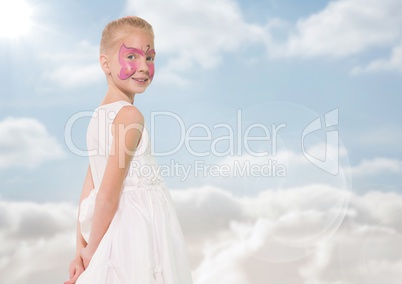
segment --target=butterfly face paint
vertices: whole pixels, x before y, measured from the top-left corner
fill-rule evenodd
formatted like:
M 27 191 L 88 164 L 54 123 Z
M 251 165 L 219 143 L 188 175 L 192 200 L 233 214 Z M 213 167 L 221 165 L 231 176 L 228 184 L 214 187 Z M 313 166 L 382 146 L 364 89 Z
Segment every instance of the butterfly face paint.
M 119 78 L 125 80 L 132 76 L 137 70 L 140 63 L 137 58 L 142 57 L 146 57 L 146 59 L 151 58 L 156 54 L 154 49 L 150 50 L 150 46 L 146 44 L 146 51 L 135 48 L 129 48 L 122 44 L 119 51 L 119 62 L 122 67 L 120 71 Z M 148 72 L 151 81 L 153 77 L 155 70 L 153 61 L 148 61 L 147 59 L 146 63 L 148 67 Z

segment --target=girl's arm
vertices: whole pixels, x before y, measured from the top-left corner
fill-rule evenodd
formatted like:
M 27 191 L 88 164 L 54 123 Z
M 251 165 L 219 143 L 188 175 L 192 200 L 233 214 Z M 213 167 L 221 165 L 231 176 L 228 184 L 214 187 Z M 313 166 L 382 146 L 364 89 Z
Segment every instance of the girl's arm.
M 131 161 L 139 142 L 143 128 L 144 119 L 142 115 L 135 106 L 124 106 L 118 113 L 113 123 L 112 128 L 113 139 L 107 163 L 100 187 L 96 197 L 95 207 L 94 212 L 90 235 L 87 246 L 81 252 L 81 256 L 86 269 L 93 255 L 110 224 L 117 210 L 123 183 L 128 171 Z
M 89 196 L 90 193 L 93 188 L 94 190 L 94 185 L 90 165 L 88 165 L 88 168 L 82 191 L 80 198 L 79 205 L 81 205 L 82 200 Z M 82 250 L 87 244 L 83 237 L 81 233 L 81 228 L 79 220 L 79 218 L 77 218 L 77 226 L 76 247 L 76 256 L 80 255 L 81 248 Z M 79 211 L 78 213 L 78 217 L 80 215 Z
M 79 221 L 79 213 L 78 211 L 77 224 L 76 247 L 76 254 L 74 258 L 69 267 L 69 271 L 70 279 L 64 283 L 67 284 L 73 284 L 84 270 L 84 268 L 80 253 L 81 251 L 87 244 L 83 237 L 82 237 L 80 224 Z M 86 198 L 94 187 L 90 166 L 88 166 L 87 173 L 84 182 L 80 199 L 79 205 L 81 204 L 82 200 Z

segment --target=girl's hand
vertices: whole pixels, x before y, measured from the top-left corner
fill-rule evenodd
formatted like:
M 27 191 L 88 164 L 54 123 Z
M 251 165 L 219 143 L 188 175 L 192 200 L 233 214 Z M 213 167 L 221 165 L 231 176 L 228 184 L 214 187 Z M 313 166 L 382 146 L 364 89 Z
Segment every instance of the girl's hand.
M 67 281 L 63 283 L 65 284 L 75 284 L 78 278 L 84 270 L 84 267 L 83 262 L 80 256 L 76 256 L 72 262 L 70 263 L 69 270 L 69 275 L 70 279 Z
M 95 252 L 88 248 L 88 246 L 82 249 L 81 248 L 80 257 L 81 257 L 84 268 L 85 269 L 87 268 L 91 260 L 94 253 Z

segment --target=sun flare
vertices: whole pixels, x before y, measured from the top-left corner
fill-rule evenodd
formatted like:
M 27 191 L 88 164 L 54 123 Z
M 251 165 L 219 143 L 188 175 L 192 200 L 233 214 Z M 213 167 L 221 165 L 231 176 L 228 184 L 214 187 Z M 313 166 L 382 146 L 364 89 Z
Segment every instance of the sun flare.
M 31 16 L 32 12 L 32 8 L 23 0 L 2 0 L 0 3 L 0 38 L 17 38 L 28 33 L 32 27 Z

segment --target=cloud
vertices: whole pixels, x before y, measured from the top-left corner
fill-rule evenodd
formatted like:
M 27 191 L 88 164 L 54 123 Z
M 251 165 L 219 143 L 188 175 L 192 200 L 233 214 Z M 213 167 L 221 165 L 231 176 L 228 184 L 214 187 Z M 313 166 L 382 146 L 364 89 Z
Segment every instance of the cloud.
M 76 208 L 66 203 L 50 204 L 39 204 L 31 202 L 13 202 L 0 200 L 0 213 L 1 217 L 0 230 L 0 260 L 0 270 L 2 277 L 2 281 L 12 284 L 20 284 L 29 282 L 36 283 L 60 283 L 68 278 L 68 263 L 72 258 L 74 254 L 74 238 L 72 238 L 75 230 Z
M 370 48 L 391 46 L 399 40 L 402 33 L 402 18 L 399 16 L 402 12 L 402 6 L 399 0 L 387 0 L 383 1 L 369 0 L 343 0 L 339 1 L 332 1 L 322 10 L 304 19 L 299 19 L 294 28 L 290 30 L 289 36 L 286 41 L 272 50 L 272 55 L 279 57 L 311 57 L 320 56 L 343 57 L 362 53 Z
M 243 208 L 243 212 L 249 212 L 249 216 L 253 216 L 252 221 L 237 220 L 233 218 L 213 239 L 205 243 L 203 250 L 204 257 L 193 273 L 197 284 L 210 283 L 219 283 L 230 280 L 233 275 L 238 275 L 242 281 L 233 283 L 342 283 L 396 283 L 401 276 L 401 269 L 402 250 L 398 244 L 402 239 L 400 222 L 402 218 L 402 196 L 395 193 L 372 193 L 362 196 L 350 194 L 348 208 L 344 211 L 335 204 L 343 198 L 343 192 L 327 186 L 319 185 L 280 191 L 267 191 L 255 197 L 244 200 L 238 199 Z M 344 216 L 343 223 L 333 223 L 334 216 Z M 219 209 L 214 212 L 219 217 Z M 379 202 L 381 206 L 374 208 Z
M 92 44 L 86 41 L 81 41 L 73 46 L 69 46 L 68 50 L 65 50 L 65 46 L 60 49 L 63 51 L 55 52 L 47 52 L 42 54 L 43 61 L 48 63 L 47 69 L 43 75 L 43 79 L 48 83 L 51 82 L 57 86 L 65 88 L 73 88 L 89 86 L 103 79 L 103 74 L 98 61 L 99 47 Z
M 156 32 L 156 45 L 161 54 L 166 54 L 169 59 L 160 69 L 160 82 L 174 82 L 181 86 L 187 85 L 188 81 L 181 75 L 186 71 L 200 67 L 206 69 L 215 67 L 222 62 L 223 55 L 228 52 L 240 51 L 242 47 L 249 45 L 255 46 L 260 45 L 265 47 L 270 58 L 300 58 L 323 57 L 340 58 L 359 55 L 376 48 L 394 48 L 389 59 L 375 60 L 366 67 L 356 67 L 352 70 L 352 74 L 387 70 L 394 71 L 401 71 L 401 48 L 397 45 L 402 33 L 402 20 L 399 16 L 402 12 L 402 6 L 399 0 L 376 1 L 350 0 L 330 1 L 325 8 L 305 18 L 300 18 L 294 25 L 277 18 L 267 18 L 265 24 L 256 24 L 246 21 L 243 14 L 236 1 L 228 0 L 221 0 L 209 3 L 202 3 L 198 1 L 188 1 L 184 2 L 177 0 L 168 3 L 161 0 L 153 0 L 151 7 L 148 2 L 139 1 L 128 1 L 126 9 L 127 14 L 139 14 L 152 23 Z
M 364 192 L 370 192 L 371 190 L 386 191 L 398 191 L 401 183 L 402 161 L 395 158 L 381 157 L 376 157 L 371 159 L 364 159 L 358 164 L 350 168 L 350 174 L 353 178 L 353 187 L 355 191 Z
M 401 48 L 396 45 L 402 34 L 402 21 L 399 16 L 402 12 L 402 6 L 398 0 L 373 1 L 353 0 L 331 1 L 324 9 L 299 20 L 294 24 L 278 18 L 267 18 L 264 24 L 253 23 L 246 20 L 238 3 L 233 0 L 220 0 L 212 2 L 186 1 L 175 0 L 168 2 L 160 0 L 144 1 L 127 0 L 125 14 L 138 14 L 154 25 L 156 35 L 155 42 L 158 55 L 162 63 L 157 69 L 156 75 L 160 84 L 173 84 L 184 87 L 189 85 L 189 72 L 195 72 L 199 69 L 212 69 L 222 63 L 225 54 L 243 52 L 245 47 L 264 47 L 270 58 L 282 58 L 286 57 L 297 58 L 324 57 L 339 58 L 361 54 L 375 48 L 394 47 L 389 59 L 374 60 L 365 67 L 354 67 L 351 74 L 389 70 L 401 71 Z M 59 52 L 49 51 L 41 55 L 46 68 L 43 77 L 43 84 L 38 88 L 42 91 L 54 90 L 49 81 L 57 87 L 74 88 L 89 86 L 101 81 L 103 77 L 98 61 L 98 46 L 83 40 L 67 49 L 63 46 L 58 47 Z M 249 56 L 250 61 L 256 60 Z M 255 57 L 261 54 L 251 54 Z
M 186 1 L 175 0 L 168 2 L 161 0 L 150 1 L 127 1 L 126 13 L 140 15 L 152 24 L 156 33 L 155 42 L 157 52 L 169 58 L 166 64 L 161 67 L 161 76 L 171 74 L 183 73 L 188 70 L 200 67 L 206 69 L 215 67 L 222 62 L 223 53 L 237 51 L 243 44 L 261 42 L 264 35 L 264 27 L 246 22 L 237 2 L 230 0 L 220 0 L 212 2 Z M 179 79 L 180 84 L 185 79 Z
M 325 8 L 305 18 L 301 18 L 294 24 L 278 18 L 267 18 L 264 24 L 253 23 L 246 20 L 238 3 L 234 0 L 220 0 L 212 2 L 186 1 L 175 0 L 168 2 L 160 0 L 144 1 L 127 0 L 125 14 L 139 14 L 154 25 L 156 36 L 155 40 L 157 52 L 162 63 L 157 69 L 156 75 L 160 84 L 173 84 L 184 87 L 189 85 L 190 80 L 187 76 L 199 69 L 212 69 L 222 63 L 225 54 L 244 52 L 245 47 L 264 47 L 270 58 L 300 58 L 323 57 L 339 58 L 356 55 L 378 48 L 394 48 L 388 59 L 373 60 L 365 67 L 358 66 L 351 70 L 352 74 L 390 70 L 401 71 L 401 48 L 397 45 L 402 33 L 402 20 L 399 16 L 402 12 L 402 7 L 399 0 L 374 1 L 352 0 L 330 1 Z M 94 45 L 84 39 L 66 49 L 63 45 L 54 50 L 43 53 L 42 57 L 45 68 L 41 83 L 37 88 L 41 91 L 53 91 L 55 86 L 68 89 L 89 86 L 101 81 L 104 77 L 98 62 L 98 44 Z M 256 53 L 250 57 L 248 52 L 248 60 L 252 61 L 262 54 Z
M 373 61 L 366 66 L 364 67 L 356 67 L 352 69 L 351 74 L 356 75 L 363 73 L 371 73 L 385 71 L 394 71 L 402 73 L 402 43 L 399 44 L 392 49 L 391 55 L 386 59 L 378 59 Z
M 101 76 L 100 67 L 94 64 L 92 65 L 68 64 L 65 64 L 56 69 L 50 74 L 46 76 L 49 80 L 63 87 L 67 88 L 71 88 L 87 86 L 95 83 L 101 80 Z
M 349 190 L 351 187 L 351 171 L 346 148 L 341 145 L 337 148 L 330 146 L 326 147 L 322 142 L 309 145 L 303 152 L 298 149 L 290 149 L 282 146 L 277 149 L 275 154 L 271 153 L 260 157 L 254 155 L 250 153 L 245 153 L 239 156 L 232 155 L 228 155 L 222 159 L 210 164 L 205 163 L 200 166 L 194 166 L 194 175 L 201 172 L 203 181 L 232 191 L 240 195 L 246 195 L 256 193 L 270 189 L 288 188 L 296 186 L 301 186 L 319 183 L 326 184 Z M 312 156 L 326 164 L 326 168 L 319 164 L 310 162 Z M 338 174 L 333 175 L 325 169 L 329 167 L 338 169 Z M 220 171 L 214 171 L 214 169 L 211 164 Z M 204 171 L 198 170 L 198 168 L 205 169 Z
M 385 172 L 389 172 L 397 174 L 402 172 L 402 162 L 396 159 L 384 158 L 375 158 L 370 160 L 363 160 L 359 165 L 352 168 L 352 172 L 354 176 L 358 175 L 360 176 L 364 176 L 377 175 Z
M 395 283 L 401 276 L 402 242 L 402 196 L 397 193 L 370 192 L 364 195 L 358 195 L 323 184 L 317 184 L 278 190 L 267 190 L 253 196 L 236 196 L 229 192 L 213 186 L 196 187 L 183 190 L 170 189 L 188 246 L 195 284 L 212 283 L 237 283 L 241 284 L 270 283 L 322 283 L 326 284 L 341 283 L 365 284 L 370 283 Z M 1 256 L 0 267 L 3 281 L 12 284 L 22 284 L 28 281 L 45 284 L 58 283 L 66 279 L 68 264 L 74 253 L 76 207 L 65 203 L 38 204 L 30 202 L 14 202 L 1 200 L 0 205 L 0 252 Z
M 50 136 L 43 124 L 34 118 L 20 118 L 8 117 L 1 121 L 0 122 L 0 135 L 1 139 L 0 144 L 0 169 L 3 169 L 11 167 L 34 168 L 47 161 L 64 157 L 65 154 L 61 146 L 54 137 Z

